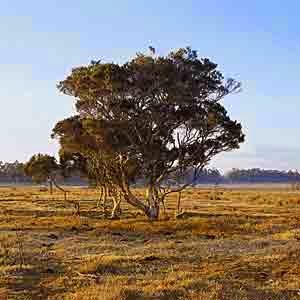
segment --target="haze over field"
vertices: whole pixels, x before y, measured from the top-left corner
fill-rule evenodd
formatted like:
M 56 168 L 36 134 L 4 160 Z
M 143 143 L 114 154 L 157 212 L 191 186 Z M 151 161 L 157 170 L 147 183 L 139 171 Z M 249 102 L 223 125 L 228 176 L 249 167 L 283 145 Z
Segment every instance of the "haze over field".
M 227 1 L 149 1 L 100 1 L 92 0 L 87 3 L 80 1 L 52 1 L 42 2 L 32 1 L 2 0 L 0 10 L 1 27 L 0 54 L 0 78 L 1 82 L 0 97 L 1 110 L 0 129 L 2 140 L 0 152 L 2 161 L 28 160 L 32 153 L 43 152 L 55 155 L 58 148 L 55 142 L 50 139 L 49 134 L 55 123 L 72 113 L 71 99 L 59 95 L 55 86 L 73 67 L 89 63 L 93 59 L 107 61 L 123 62 L 135 55 L 136 51 L 145 51 L 149 45 L 153 45 L 159 54 L 166 54 L 172 49 L 188 45 L 199 51 L 199 55 L 209 57 L 218 63 L 221 70 L 226 70 L 225 75 L 234 77 L 243 83 L 243 92 L 225 101 L 231 116 L 241 121 L 246 135 L 246 142 L 239 150 L 229 154 L 220 154 L 212 165 L 227 170 L 233 167 L 248 168 L 253 167 L 286 169 L 295 168 L 299 165 L 298 126 L 298 114 L 300 107 L 298 96 L 298 70 L 300 61 L 299 34 L 300 28 L 298 20 L 300 4 L 296 1 L 287 1 L 283 6 L 281 1 L 253 1 L 249 2 Z

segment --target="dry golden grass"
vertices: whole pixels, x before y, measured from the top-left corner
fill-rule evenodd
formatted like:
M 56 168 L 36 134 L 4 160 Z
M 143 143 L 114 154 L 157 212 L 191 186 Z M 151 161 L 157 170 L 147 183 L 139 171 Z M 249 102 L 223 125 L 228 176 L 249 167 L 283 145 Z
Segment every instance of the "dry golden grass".
M 140 297 L 139 292 L 126 288 L 126 282 L 113 279 L 109 279 L 100 285 L 91 285 L 84 288 L 81 288 L 77 291 L 67 294 L 65 298 L 67 300 L 79 300 L 83 299 L 88 300 L 130 300 L 139 299 Z
M 188 189 L 182 194 L 182 205 L 187 217 L 182 219 L 175 219 L 176 196 L 170 196 L 167 200 L 167 209 L 161 220 L 151 223 L 137 211 L 123 203 L 123 218 L 114 221 L 104 219 L 101 210 L 96 207 L 98 195 L 96 190 L 84 188 L 69 188 L 68 199 L 80 202 L 81 216 L 75 216 L 72 203 L 63 201 L 63 195 L 57 192 L 50 196 L 47 191 L 32 187 L 24 188 L 0 187 L 0 299 L 99 300 L 158 299 L 259 300 L 300 299 L 300 193 L 292 192 L 287 186 L 258 188 Z M 135 192 L 142 193 L 142 189 Z

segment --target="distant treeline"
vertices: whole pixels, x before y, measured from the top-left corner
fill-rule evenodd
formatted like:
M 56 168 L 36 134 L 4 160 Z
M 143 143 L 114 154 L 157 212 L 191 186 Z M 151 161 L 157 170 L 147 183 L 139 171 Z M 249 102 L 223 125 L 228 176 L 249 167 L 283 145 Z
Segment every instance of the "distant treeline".
M 31 182 L 31 178 L 25 175 L 24 168 L 24 164 L 18 161 L 12 162 L 6 162 L 0 161 L 0 182 L 3 183 L 29 183 Z
M 297 171 L 288 170 L 290 171 L 271 170 L 267 170 L 258 168 L 251 169 L 233 169 L 224 175 L 224 180 L 235 183 L 271 183 L 300 182 L 300 173 Z
M 215 184 L 228 183 L 226 184 L 235 183 L 287 183 L 300 182 L 300 173 L 297 171 L 293 171 L 267 170 L 258 168 L 248 169 L 239 169 L 235 168 L 223 175 L 218 169 L 208 168 L 203 170 L 194 178 L 192 169 L 187 176 L 189 180 L 193 180 L 195 184 Z M 0 183 L 30 184 L 32 182 L 31 178 L 25 175 L 24 168 L 24 163 L 18 161 L 12 162 L 4 162 L 0 161 Z M 84 176 L 80 177 L 77 173 L 66 178 L 61 178 L 61 182 L 68 184 L 87 184 L 87 180 Z
M 194 180 L 194 184 L 219 184 L 223 183 L 227 184 L 242 183 L 296 183 L 300 182 L 300 173 L 297 171 L 288 170 L 290 171 L 272 170 L 267 170 L 258 168 L 246 169 L 240 169 L 235 168 L 223 174 L 217 169 L 206 169 L 201 172 Z M 194 173 L 191 170 L 188 177 L 190 181 Z
M 25 164 L 16 160 L 15 162 L 6 162 L 0 161 L 0 183 L 3 184 L 32 184 L 33 182 L 31 177 L 27 176 L 26 176 L 24 168 Z M 61 182 L 65 184 L 82 185 L 88 184 L 86 179 L 81 177 L 76 174 L 74 174 L 66 178 L 60 177 L 59 182 Z

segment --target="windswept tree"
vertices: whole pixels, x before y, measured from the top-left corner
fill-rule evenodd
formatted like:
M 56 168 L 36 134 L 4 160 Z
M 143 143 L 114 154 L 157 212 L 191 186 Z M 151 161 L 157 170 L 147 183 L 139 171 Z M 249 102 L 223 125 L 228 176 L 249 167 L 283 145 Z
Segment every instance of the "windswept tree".
M 122 65 L 97 61 L 86 66 L 75 68 L 69 76 L 58 84 L 59 90 L 65 94 L 74 97 L 77 115 L 60 122 L 55 126 L 52 136 L 58 138 L 64 152 L 78 153 L 89 163 L 97 165 L 94 169 L 102 182 L 110 189 L 115 191 L 122 199 L 145 213 L 153 221 L 158 218 L 161 204 L 169 193 L 181 191 L 193 182 L 185 182 L 179 186 L 173 187 L 166 184 L 170 178 L 183 176 L 193 168 L 195 177 L 210 161 L 217 154 L 239 148 L 239 144 L 245 140 L 240 123 L 230 118 L 222 103 L 224 96 L 240 91 L 240 84 L 232 79 L 225 80 L 215 64 L 206 58 L 199 58 L 196 52 L 188 48 L 183 48 L 164 56 L 156 56 L 152 48 L 150 55 L 139 54 L 133 59 Z M 132 183 L 136 178 L 143 179 L 147 187 L 145 197 L 139 199 L 132 191 Z
M 111 218 L 118 218 L 121 212 L 120 205 L 122 198 L 120 189 L 116 180 L 120 171 L 119 166 L 114 159 L 115 155 L 110 149 L 101 142 L 102 133 L 97 131 L 96 124 L 93 120 L 87 119 L 80 119 L 78 115 L 58 122 L 54 129 L 54 136 L 59 136 L 60 140 L 61 148 L 59 152 L 61 164 L 64 166 L 64 170 L 70 170 L 71 173 L 74 170 L 79 170 L 81 174 L 93 181 L 100 190 L 100 198 L 98 204 L 101 202 L 106 215 L 106 209 L 108 196 L 113 200 L 113 206 L 111 212 Z M 126 174 L 126 177 L 130 179 L 134 177 L 135 171 L 134 167 L 128 164 L 126 170 L 131 173 Z

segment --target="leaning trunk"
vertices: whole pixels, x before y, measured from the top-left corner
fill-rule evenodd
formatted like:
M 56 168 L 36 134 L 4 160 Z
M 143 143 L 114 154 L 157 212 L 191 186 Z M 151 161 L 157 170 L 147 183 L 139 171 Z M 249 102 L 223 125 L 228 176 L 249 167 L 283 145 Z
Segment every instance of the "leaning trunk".
M 153 186 L 148 187 L 147 190 L 145 199 L 146 201 L 137 198 L 130 190 L 128 186 L 125 185 L 121 187 L 121 189 L 122 195 L 125 201 L 129 204 L 141 211 L 150 219 L 148 220 L 154 221 L 158 219 L 159 218 L 160 206 L 160 200 L 157 194 L 155 191 Z
M 67 191 L 62 188 L 62 187 L 58 185 L 54 178 L 51 179 L 52 185 L 52 186 L 54 185 L 55 187 L 64 193 L 64 201 L 67 201 Z

